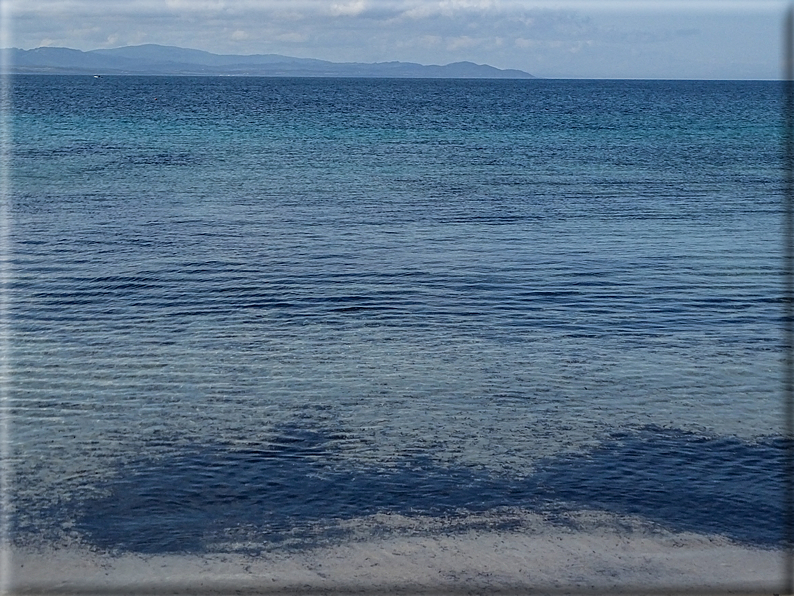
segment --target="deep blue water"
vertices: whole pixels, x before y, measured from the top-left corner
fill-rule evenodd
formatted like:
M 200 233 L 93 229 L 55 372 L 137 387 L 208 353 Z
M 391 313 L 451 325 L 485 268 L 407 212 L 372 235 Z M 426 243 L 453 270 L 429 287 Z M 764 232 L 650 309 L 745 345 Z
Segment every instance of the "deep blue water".
M 767 546 L 780 541 L 781 217 L 780 86 L 771 82 L 377 80 L 149 77 L 18 76 L 13 79 L 11 353 L 15 529 L 20 541 L 72 533 L 102 548 L 148 552 L 209 550 L 238 533 L 263 548 L 297 536 L 306 544 L 332 531 L 335 523 L 382 512 L 455 516 L 512 508 L 552 512 L 597 509 L 647 518 L 672 529 L 716 533 Z
M 463 466 L 441 468 L 426 455 L 408 457 L 387 471 L 368 467 L 335 469 L 327 465 L 327 437 L 301 429 L 287 429 L 280 442 L 257 449 L 236 450 L 217 446 L 189 449 L 163 461 L 136 461 L 129 470 L 110 483 L 107 496 L 75 503 L 55 514 L 75 517 L 78 529 L 93 544 L 109 550 L 133 550 L 139 552 L 203 552 L 214 544 L 244 538 L 247 550 L 254 551 L 285 543 L 301 546 L 346 533 L 330 522 L 383 513 L 451 517 L 519 508 L 542 512 L 554 523 L 561 512 L 583 508 L 640 516 L 671 530 L 721 534 L 752 545 L 773 546 L 783 539 L 783 509 L 779 489 L 783 484 L 783 441 L 767 441 L 751 446 L 734 439 L 707 439 L 679 432 L 645 429 L 638 434 L 613 437 L 588 455 L 545 461 L 542 471 L 524 478 L 494 476 Z M 500 530 L 500 516 L 495 516 L 493 523 Z

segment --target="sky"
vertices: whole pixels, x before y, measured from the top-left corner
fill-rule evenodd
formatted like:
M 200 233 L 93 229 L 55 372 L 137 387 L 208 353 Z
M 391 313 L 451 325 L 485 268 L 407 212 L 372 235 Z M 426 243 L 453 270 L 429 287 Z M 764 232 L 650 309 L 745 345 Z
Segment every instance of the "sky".
M 468 61 L 503 68 L 516 68 L 544 78 L 734 79 L 776 79 L 781 77 L 783 15 L 790 4 L 777 0 L 179 0 L 2 0 L 2 47 L 32 48 L 50 45 L 85 50 L 152 43 L 198 49 L 223 54 L 278 54 L 343 62 L 382 62 L 395 60 L 434 64 Z

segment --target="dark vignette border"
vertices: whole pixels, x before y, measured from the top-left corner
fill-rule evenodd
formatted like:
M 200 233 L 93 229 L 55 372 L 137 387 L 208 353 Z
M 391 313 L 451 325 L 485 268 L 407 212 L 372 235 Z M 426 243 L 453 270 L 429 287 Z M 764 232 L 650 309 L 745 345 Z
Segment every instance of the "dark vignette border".
M 794 6 L 790 6 L 785 16 L 784 37 L 784 101 L 783 105 L 784 141 L 784 300 L 785 307 L 784 318 L 784 385 L 783 390 L 786 446 L 785 465 L 785 485 L 784 524 L 785 538 L 784 587 L 786 595 L 794 593 Z

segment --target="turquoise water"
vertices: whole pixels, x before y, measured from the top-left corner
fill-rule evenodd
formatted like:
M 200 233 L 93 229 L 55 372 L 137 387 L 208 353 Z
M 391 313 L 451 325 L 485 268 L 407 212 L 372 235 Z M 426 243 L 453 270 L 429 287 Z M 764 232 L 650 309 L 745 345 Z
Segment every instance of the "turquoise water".
M 14 535 L 21 541 L 55 540 L 70 534 L 102 548 L 149 552 L 217 550 L 231 532 L 266 549 L 292 536 L 309 545 L 336 523 L 379 512 L 455 515 L 513 507 L 544 511 L 589 508 L 641 515 L 675 529 L 722 533 L 757 544 L 778 542 L 781 495 L 781 268 L 780 87 L 770 82 L 375 80 L 229 78 L 18 76 L 13 79 L 11 347 Z

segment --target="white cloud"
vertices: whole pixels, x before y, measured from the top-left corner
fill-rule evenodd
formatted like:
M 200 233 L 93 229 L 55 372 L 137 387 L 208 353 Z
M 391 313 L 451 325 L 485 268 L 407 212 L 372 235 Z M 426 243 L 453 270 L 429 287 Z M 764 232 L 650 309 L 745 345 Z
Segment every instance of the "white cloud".
M 330 11 L 333 16 L 356 16 L 362 13 L 366 7 L 364 0 L 354 0 L 344 3 L 335 3 L 331 5 Z
M 166 0 L 165 4 L 168 9 L 180 11 L 220 11 L 226 8 L 226 3 L 222 0 Z
M 245 40 L 249 38 L 249 34 L 245 31 L 238 29 L 233 32 L 231 36 L 232 40 L 237 41 L 241 41 Z

